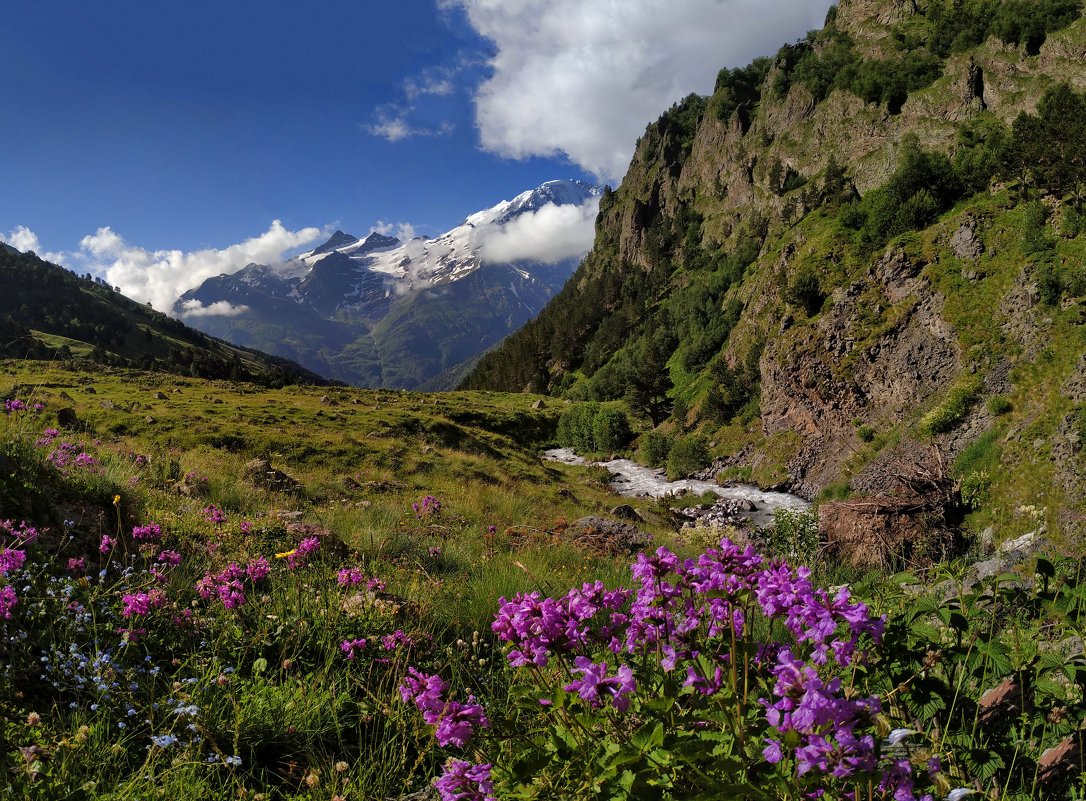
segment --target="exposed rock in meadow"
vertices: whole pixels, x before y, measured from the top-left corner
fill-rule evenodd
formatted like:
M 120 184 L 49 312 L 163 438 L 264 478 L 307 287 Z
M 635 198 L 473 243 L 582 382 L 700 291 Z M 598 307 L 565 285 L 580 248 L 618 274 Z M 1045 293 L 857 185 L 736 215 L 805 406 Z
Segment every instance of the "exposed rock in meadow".
M 608 555 L 619 555 L 636 553 L 651 547 L 653 543 L 652 535 L 642 531 L 633 525 L 594 516 L 588 516 L 572 522 L 560 535 L 562 539 L 597 553 Z
M 245 479 L 256 486 L 266 490 L 294 494 L 301 494 L 304 489 L 300 483 L 285 473 L 273 467 L 269 461 L 264 459 L 255 459 L 246 464 L 244 472 Z
M 56 415 L 58 427 L 72 429 L 78 428 L 80 424 L 75 409 L 70 407 L 66 407 L 57 410 Z

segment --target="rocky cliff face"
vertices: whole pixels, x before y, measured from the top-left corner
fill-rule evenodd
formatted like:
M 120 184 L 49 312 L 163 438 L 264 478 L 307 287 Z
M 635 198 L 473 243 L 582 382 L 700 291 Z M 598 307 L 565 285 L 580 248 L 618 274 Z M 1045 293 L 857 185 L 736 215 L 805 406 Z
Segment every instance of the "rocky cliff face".
M 1026 362 L 1050 348 L 1061 318 L 1040 307 L 1033 269 L 1020 251 L 1021 212 L 1001 184 L 901 241 L 861 253 L 821 211 L 831 171 L 845 173 L 835 190 L 844 197 L 865 196 L 892 177 L 909 138 L 926 150 L 954 156 L 968 125 L 1009 125 L 1020 112 L 1033 112 L 1045 90 L 1059 81 L 1086 90 L 1086 20 L 1080 19 L 1048 35 L 1035 55 L 990 35 L 983 43 L 945 57 L 940 77 L 909 94 L 897 110 L 838 88 L 819 99 L 806 82 L 793 80 L 784 93 L 776 90 L 789 67 L 787 50 L 759 68 L 760 92 L 744 105 L 740 81 L 723 75 L 713 96 L 681 102 L 644 131 L 621 187 L 601 201 L 595 249 L 561 294 L 536 321 L 482 361 L 465 385 L 517 390 L 530 388 L 586 398 L 608 398 L 604 373 L 638 361 L 629 343 L 650 340 L 649 324 L 681 329 L 676 316 L 656 312 L 753 241 L 757 256 L 718 300 L 717 315 L 738 304 L 741 314 L 707 366 L 682 365 L 683 341 L 668 362 L 673 397 L 685 411 L 663 427 L 701 431 L 728 464 L 750 467 L 762 483 L 785 482 L 809 497 L 845 481 L 866 492 L 879 492 L 881 454 L 935 446 L 951 461 L 996 427 L 1003 443 L 1005 419 L 986 410 L 986 400 L 1019 391 Z M 887 59 L 894 51 L 894 30 L 911 30 L 924 10 L 912 0 L 841 0 L 833 23 L 865 58 Z M 736 370 L 753 361 L 761 378 L 758 415 L 742 435 L 735 421 L 715 433 L 702 408 L 724 365 Z M 1051 389 L 1060 399 L 1030 417 L 1065 456 L 1075 399 L 1056 382 Z M 923 433 L 922 418 L 963 385 L 973 393 L 950 430 Z M 798 308 L 788 289 L 805 274 L 815 276 L 821 294 L 807 310 Z M 1077 344 L 1056 359 L 1060 381 L 1068 380 Z M 1072 236 L 1056 248 L 1064 262 L 1073 261 L 1081 244 Z

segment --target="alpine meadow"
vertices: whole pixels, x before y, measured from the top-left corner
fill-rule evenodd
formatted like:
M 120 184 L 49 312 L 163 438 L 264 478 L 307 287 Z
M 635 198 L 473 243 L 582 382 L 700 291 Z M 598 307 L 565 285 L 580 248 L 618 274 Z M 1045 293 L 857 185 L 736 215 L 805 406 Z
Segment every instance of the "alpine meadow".
M 548 131 L 541 122 L 495 146 L 496 122 L 547 106 L 505 72 L 514 67 L 566 85 L 571 110 L 598 64 L 589 47 L 536 60 L 559 17 L 605 49 L 637 32 L 637 13 L 661 36 L 648 80 L 617 56 L 604 85 L 625 68 L 637 92 L 682 84 L 665 40 L 690 18 L 688 56 L 701 46 L 696 14 L 734 10 L 737 27 L 803 3 L 681 3 L 579 4 L 415 3 L 434 27 L 403 32 L 394 10 L 377 11 L 365 45 L 388 62 L 354 81 L 370 89 L 421 56 L 395 101 L 377 98 L 371 123 L 342 123 L 386 148 L 366 167 L 402 184 L 415 175 L 431 222 L 300 228 L 289 215 L 241 244 L 140 248 L 104 227 L 69 250 L 48 249 L 22 223 L 0 242 L 0 797 L 32 800 L 463 801 L 804 801 L 1086 801 L 1086 4 L 1081 0 L 838 0 L 819 28 L 744 65 L 720 68 L 711 91 L 670 98 L 643 130 L 620 182 L 587 157 L 593 135 L 570 110 L 562 135 L 583 131 L 583 145 L 529 145 Z M 247 84 L 248 46 L 311 65 L 353 56 L 340 44 L 349 20 L 324 19 L 328 44 L 262 38 L 283 10 L 275 3 L 221 74 L 146 72 L 163 101 L 208 125 L 253 125 L 226 160 L 286 174 L 261 145 L 310 125 L 301 111 L 262 128 L 226 103 L 197 101 L 199 80 L 265 99 L 296 84 Z M 295 180 L 281 196 L 308 202 L 322 190 L 342 206 L 376 193 L 312 128 L 310 146 L 354 182 L 348 189 Z M 164 203 L 166 177 L 150 171 L 135 207 Z M 1 46 L 5 71 L 32 76 L 30 52 Z M 515 171 L 516 192 L 491 188 L 484 163 Z M 443 175 L 427 154 L 445 146 L 464 173 Z M 122 48 L 101 68 L 143 79 Z M 476 117 L 465 122 L 454 106 L 470 77 Z M 208 139 L 154 157 L 209 156 Z M 558 166 L 585 173 L 561 181 L 528 172 Z M 200 26 L 165 26 L 160 36 L 213 35 Z M 5 179 L 6 195 L 32 198 L 30 186 Z M 347 104 L 330 86 L 314 93 L 325 105 Z M 207 220 L 228 213 L 211 191 Z M 117 213 L 121 189 L 95 200 Z

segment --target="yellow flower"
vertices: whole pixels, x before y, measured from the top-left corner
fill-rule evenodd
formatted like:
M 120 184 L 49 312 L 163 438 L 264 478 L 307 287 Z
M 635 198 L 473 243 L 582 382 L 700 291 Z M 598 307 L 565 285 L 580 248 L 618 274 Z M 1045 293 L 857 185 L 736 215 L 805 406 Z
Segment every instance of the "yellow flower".
M 115 506 L 119 505 L 121 500 L 121 496 L 119 494 L 114 496 L 113 503 Z
M 279 559 L 286 558 L 292 556 L 296 553 L 296 549 L 293 549 L 287 552 L 279 553 L 275 554 L 275 558 Z

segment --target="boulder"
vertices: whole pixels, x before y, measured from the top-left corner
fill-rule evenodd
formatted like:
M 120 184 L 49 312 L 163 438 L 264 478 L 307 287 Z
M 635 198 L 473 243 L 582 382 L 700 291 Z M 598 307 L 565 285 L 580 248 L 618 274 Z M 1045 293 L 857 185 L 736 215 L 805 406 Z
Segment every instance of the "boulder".
M 638 521 L 643 519 L 639 512 L 631 506 L 627 504 L 621 504 L 609 510 L 609 516 L 625 520 Z
M 587 516 L 573 522 L 560 533 L 561 539 L 603 555 L 618 555 L 635 553 L 651 547 L 653 542 L 652 536 L 632 525 L 594 516 Z
M 287 474 L 273 467 L 269 461 L 264 459 L 255 459 L 246 464 L 244 472 L 245 479 L 256 486 L 267 490 L 292 494 L 300 494 L 303 490 L 302 485 Z
M 949 245 L 953 253 L 960 259 L 973 261 L 977 259 L 984 251 L 984 245 L 977 235 L 975 222 L 971 219 L 966 219 L 949 239 Z
M 66 407 L 57 410 L 56 415 L 58 427 L 73 429 L 78 428 L 80 424 L 76 413 L 74 409 L 70 407 Z

